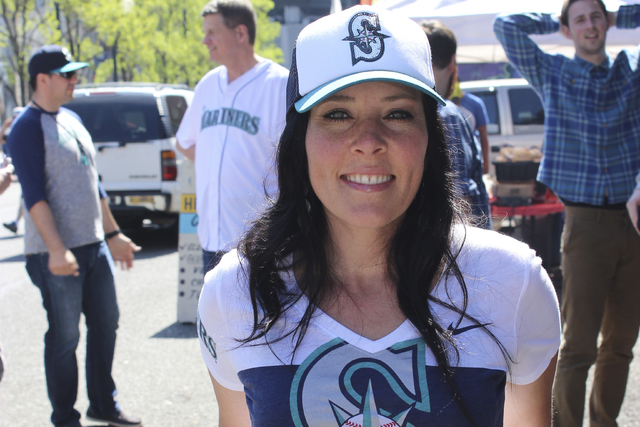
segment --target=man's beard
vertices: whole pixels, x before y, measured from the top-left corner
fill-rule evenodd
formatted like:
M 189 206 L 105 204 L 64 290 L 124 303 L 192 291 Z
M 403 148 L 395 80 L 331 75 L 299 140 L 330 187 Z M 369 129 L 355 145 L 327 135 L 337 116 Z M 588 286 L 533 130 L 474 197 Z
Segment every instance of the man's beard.
M 450 99 L 451 96 L 454 90 L 454 84 L 457 79 L 458 69 L 457 64 L 454 71 L 451 75 L 448 82 L 446 94 L 444 97 L 446 99 Z

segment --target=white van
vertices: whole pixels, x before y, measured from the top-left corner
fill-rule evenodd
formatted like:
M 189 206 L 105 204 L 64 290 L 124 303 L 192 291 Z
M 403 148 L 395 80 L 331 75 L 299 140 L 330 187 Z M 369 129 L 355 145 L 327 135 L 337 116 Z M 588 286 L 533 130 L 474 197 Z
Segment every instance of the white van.
M 110 207 L 119 225 L 125 228 L 140 226 L 149 221 L 156 224 L 175 224 L 179 216 L 181 191 L 178 177 L 184 157 L 175 150 L 176 139 L 175 135 L 184 114 L 193 97 L 193 92 L 187 86 L 152 83 L 103 83 L 88 85 L 77 85 L 74 93 L 75 99 L 63 106 L 78 114 L 92 137 L 96 151 L 96 160 L 100 180 L 110 199 Z

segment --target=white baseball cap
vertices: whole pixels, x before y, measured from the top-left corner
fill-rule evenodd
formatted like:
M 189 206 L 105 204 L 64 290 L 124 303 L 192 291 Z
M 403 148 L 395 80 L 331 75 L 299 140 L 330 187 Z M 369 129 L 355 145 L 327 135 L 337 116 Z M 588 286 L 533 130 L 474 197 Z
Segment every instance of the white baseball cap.
M 299 35 L 294 48 L 292 64 L 287 90 L 287 100 L 288 112 L 294 106 L 299 113 L 304 113 L 329 96 L 349 86 L 370 81 L 396 82 L 410 86 L 430 96 L 444 106 L 445 100 L 436 92 L 431 57 L 431 51 L 427 36 L 418 24 L 406 17 L 391 11 L 368 6 L 355 6 L 338 13 L 324 17 L 306 26 Z

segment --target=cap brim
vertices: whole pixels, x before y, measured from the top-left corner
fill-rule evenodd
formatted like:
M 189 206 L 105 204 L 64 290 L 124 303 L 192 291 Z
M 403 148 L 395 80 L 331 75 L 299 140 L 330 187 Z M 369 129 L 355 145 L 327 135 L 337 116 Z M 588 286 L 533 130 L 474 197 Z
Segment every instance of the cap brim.
M 50 71 L 53 72 L 66 72 L 75 71 L 79 69 L 84 68 L 89 66 L 89 63 L 79 62 L 72 62 L 67 64 L 60 68 L 53 70 Z
M 443 105 L 447 104 L 444 100 L 435 90 L 419 80 L 401 73 L 381 70 L 382 71 L 369 71 L 353 74 L 333 80 L 315 89 L 303 97 L 294 104 L 296 109 L 300 114 L 308 111 L 320 102 L 335 93 L 350 86 L 365 82 L 378 81 L 394 82 L 407 85 L 416 89 L 434 98 L 439 104 Z

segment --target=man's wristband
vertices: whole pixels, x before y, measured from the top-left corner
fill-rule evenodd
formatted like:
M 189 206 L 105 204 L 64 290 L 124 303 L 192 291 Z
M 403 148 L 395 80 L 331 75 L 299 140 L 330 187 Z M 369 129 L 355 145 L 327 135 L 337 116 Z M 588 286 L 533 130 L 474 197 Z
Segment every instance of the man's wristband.
M 105 234 L 105 241 L 110 239 L 121 233 L 121 230 L 119 229 L 117 229 L 113 231 Z

